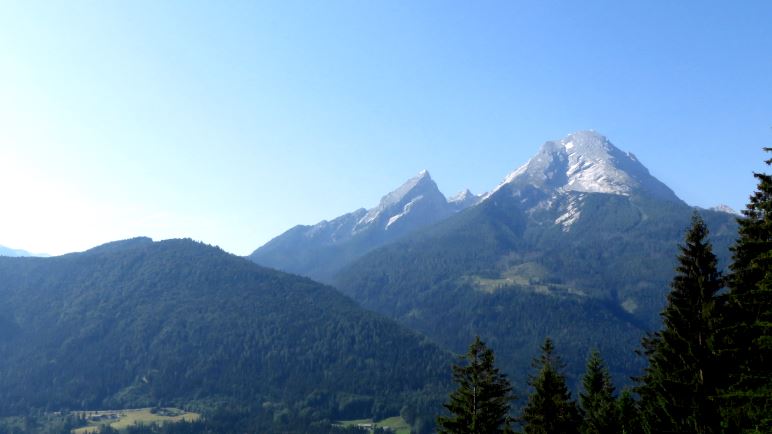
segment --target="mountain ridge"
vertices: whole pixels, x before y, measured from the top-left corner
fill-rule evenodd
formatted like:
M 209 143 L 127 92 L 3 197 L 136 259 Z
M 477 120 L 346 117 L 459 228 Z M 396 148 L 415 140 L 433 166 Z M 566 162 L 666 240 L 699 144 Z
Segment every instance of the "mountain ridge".
M 456 201 L 450 202 L 441 192 L 427 170 L 422 171 L 382 197 L 377 205 L 369 209 L 362 208 L 335 218 L 329 221 L 325 220 L 314 225 L 298 225 L 279 235 L 254 251 L 248 258 L 256 263 L 323 281 L 329 281 L 333 274 L 347 264 L 366 253 L 380 246 L 388 244 L 408 234 L 437 222 L 476 203 L 478 198 L 472 194 L 459 196 Z
M 37 253 L 32 253 L 26 250 L 22 249 L 15 249 L 0 245 L 0 256 L 13 257 L 47 257 L 50 255 Z
M 646 167 L 630 152 L 623 152 L 604 136 L 592 130 L 571 133 L 560 140 L 546 141 L 532 158 L 505 177 L 504 181 L 486 193 L 474 195 L 468 189 L 448 198 L 442 195 L 426 169 L 382 197 L 378 205 L 366 210 L 362 208 L 329 221 L 323 221 L 311 226 L 299 225 L 275 237 L 248 256 L 254 262 L 329 283 L 337 272 L 372 250 L 392 243 L 416 231 L 423 230 L 469 208 L 477 206 L 489 200 L 510 200 L 509 196 L 517 196 L 527 209 L 529 215 L 547 210 L 558 210 L 552 221 L 566 232 L 582 217 L 582 204 L 589 194 L 601 193 L 623 196 L 643 196 L 675 203 L 684 203 L 671 189 L 651 175 Z

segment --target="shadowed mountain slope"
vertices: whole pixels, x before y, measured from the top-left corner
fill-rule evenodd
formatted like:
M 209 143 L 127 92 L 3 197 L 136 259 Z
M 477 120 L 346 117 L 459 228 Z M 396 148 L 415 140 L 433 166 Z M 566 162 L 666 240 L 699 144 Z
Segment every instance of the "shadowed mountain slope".
M 264 412 L 287 412 L 288 417 L 309 421 L 397 414 L 404 403 L 420 401 L 447 384 L 449 356 L 425 339 L 383 317 L 364 310 L 334 289 L 310 280 L 261 267 L 213 247 L 186 240 L 152 241 L 147 237 L 102 245 L 89 251 L 52 258 L 0 258 L 0 414 L 22 413 L 30 408 L 57 409 L 123 408 L 156 405 L 191 405 L 245 407 Z

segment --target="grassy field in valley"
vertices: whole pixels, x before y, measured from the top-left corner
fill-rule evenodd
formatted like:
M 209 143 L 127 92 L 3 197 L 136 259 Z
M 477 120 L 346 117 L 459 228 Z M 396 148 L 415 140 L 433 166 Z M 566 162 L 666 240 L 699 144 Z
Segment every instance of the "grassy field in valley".
M 401 416 L 398 416 L 393 417 L 374 422 L 372 419 L 360 419 L 356 420 L 340 421 L 335 424 L 346 427 L 357 426 L 365 426 L 383 428 L 389 429 L 397 434 L 410 434 L 410 427 Z
M 88 434 L 98 432 L 100 426 L 109 425 L 118 430 L 123 430 L 135 424 L 158 424 L 178 422 L 183 420 L 189 422 L 198 420 L 201 416 L 197 413 L 187 412 L 174 408 L 167 408 L 157 409 L 154 411 L 150 408 L 142 408 L 140 409 L 106 410 L 76 412 L 85 416 L 89 422 L 88 426 L 77 428 L 72 431 L 73 434 Z

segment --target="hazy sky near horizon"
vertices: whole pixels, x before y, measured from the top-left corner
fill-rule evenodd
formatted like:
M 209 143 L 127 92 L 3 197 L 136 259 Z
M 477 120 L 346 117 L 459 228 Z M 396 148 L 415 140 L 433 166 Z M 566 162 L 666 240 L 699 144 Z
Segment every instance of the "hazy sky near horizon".
M 0 215 L 0 245 L 53 254 L 83 250 L 108 241 L 144 235 L 159 239 L 189 236 L 243 256 L 295 224 L 311 224 L 363 207 L 375 207 L 381 196 L 425 168 L 447 196 L 469 187 L 475 194 L 490 190 L 537 151 L 541 143 L 581 129 L 595 129 L 638 159 L 689 204 L 706 207 L 724 203 L 740 210 L 755 186 L 752 171 L 764 170 L 762 146 L 772 146 L 772 1 L 581 1 L 323 1 L 227 2 L 183 1 L 82 1 L 64 2 L 11 1 L 0 4 L 0 172 L 3 211 Z

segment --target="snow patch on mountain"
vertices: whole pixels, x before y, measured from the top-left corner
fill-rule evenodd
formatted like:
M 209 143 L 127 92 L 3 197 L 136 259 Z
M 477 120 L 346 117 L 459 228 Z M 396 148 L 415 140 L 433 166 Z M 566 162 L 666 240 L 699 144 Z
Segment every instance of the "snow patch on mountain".
M 350 213 L 345 214 L 330 221 L 324 220 L 312 226 L 303 234 L 306 239 L 313 239 L 319 237 L 326 237 L 333 243 L 346 240 L 351 237 L 351 233 L 356 223 L 368 212 L 363 207 Z
M 408 214 L 411 210 L 414 205 L 423 198 L 423 195 L 419 195 L 411 200 L 411 201 L 404 205 L 402 212 L 401 212 L 390 217 L 385 227 L 387 229 L 401 218 Z
M 563 214 L 558 217 L 555 221 L 555 224 L 563 225 L 563 231 L 568 232 L 573 224 L 580 218 L 581 214 L 581 210 L 580 206 L 581 202 L 584 197 L 583 195 L 578 195 L 580 196 L 570 198 L 568 203 Z
M 741 216 L 742 214 L 731 207 L 727 205 L 723 204 L 719 204 L 719 205 L 709 208 L 710 210 Z
M 596 134 L 582 133 L 577 133 L 560 141 L 568 157 L 567 183 L 563 186 L 565 190 L 604 193 L 624 195 L 630 195 L 637 183 L 630 174 L 618 168 L 615 163 L 618 158 L 613 155 L 617 149 L 604 137 Z M 631 154 L 623 154 L 623 158 L 631 158 Z

